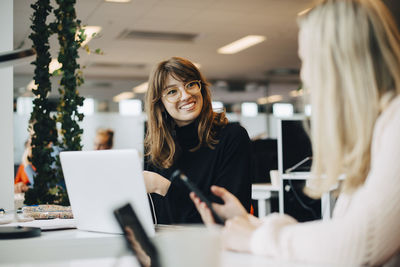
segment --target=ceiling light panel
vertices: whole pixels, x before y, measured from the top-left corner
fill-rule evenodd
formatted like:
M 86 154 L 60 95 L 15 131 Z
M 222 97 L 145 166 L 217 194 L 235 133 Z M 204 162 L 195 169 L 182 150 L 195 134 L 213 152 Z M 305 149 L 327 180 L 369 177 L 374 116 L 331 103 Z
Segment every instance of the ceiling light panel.
M 136 93 L 146 93 L 148 89 L 148 82 L 145 82 L 133 88 L 133 92 Z
M 134 97 L 134 93 L 132 92 L 123 92 L 113 97 L 113 101 L 115 102 L 119 102 L 123 100 L 130 99 Z
M 217 52 L 221 54 L 234 54 L 246 49 L 250 47 L 260 43 L 266 40 L 266 36 L 256 35 L 249 35 L 247 36 L 242 38 L 229 44 L 218 49 Z

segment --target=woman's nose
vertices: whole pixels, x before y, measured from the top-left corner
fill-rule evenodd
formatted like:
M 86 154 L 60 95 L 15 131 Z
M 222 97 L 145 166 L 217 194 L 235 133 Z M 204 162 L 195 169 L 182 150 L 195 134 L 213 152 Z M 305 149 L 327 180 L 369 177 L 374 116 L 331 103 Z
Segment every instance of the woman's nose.
M 181 98 L 180 100 L 182 101 L 187 99 L 191 97 L 192 95 L 188 93 L 187 92 L 185 89 L 181 89 Z

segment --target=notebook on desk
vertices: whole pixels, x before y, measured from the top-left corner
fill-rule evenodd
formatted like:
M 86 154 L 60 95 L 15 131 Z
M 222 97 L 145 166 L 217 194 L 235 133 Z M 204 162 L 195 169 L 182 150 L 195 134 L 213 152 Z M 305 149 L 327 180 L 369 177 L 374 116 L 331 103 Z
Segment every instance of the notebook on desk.
M 80 151 L 60 152 L 60 158 L 65 180 L 73 214 L 77 222 L 77 228 L 81 230 L 109 233 L 122 233 L 120 228 L 114 217 L 113 212 L 115 209 L 126 203 L 130 203 L 135 209 L 140 220 L 146 232 L 150 236 L 154 236 L 154 228 L 142 173 L 141 163 L 138 154 L 137 150 L 102 150 L 100 151 Z

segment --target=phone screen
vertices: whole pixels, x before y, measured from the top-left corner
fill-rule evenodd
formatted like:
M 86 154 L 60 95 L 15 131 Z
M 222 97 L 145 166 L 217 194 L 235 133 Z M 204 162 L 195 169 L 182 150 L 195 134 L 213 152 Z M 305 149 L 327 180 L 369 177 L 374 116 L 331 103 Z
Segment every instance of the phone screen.
M 157 250 L 155 246 L 147 235 L 144 229 L 132 207 L 129 203 L 119 208 L 114 211 L 114 214 L 123 232 L 129 248 L 136 256 L 141 266 L 142 267 L 161 267 Z

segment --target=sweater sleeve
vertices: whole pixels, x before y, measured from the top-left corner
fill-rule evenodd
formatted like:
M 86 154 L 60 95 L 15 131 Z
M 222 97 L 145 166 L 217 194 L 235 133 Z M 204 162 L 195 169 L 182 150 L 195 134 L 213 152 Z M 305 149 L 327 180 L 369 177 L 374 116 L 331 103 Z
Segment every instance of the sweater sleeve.
M 252 173 L 251 168 L 251 145 L 249 137 L 246 130 L 239 125 L 232 125 L 232 128 L 226 133 L 227 135 L 223 141 L 223 148 L 218 164 L 218 168 L 215 179 L 215 185 L 224 187 L 238 198 L 242 204 L 248 211 L 250 210 Z M 211 195 L 212 200 L 216 201 L 215 196 Z
M 374 265 L 381 264 L 400 251 L 400 204 L 400 166 L 399 162 L 400 156 L 400 140 L 397 135 L 400 131 L 400 104 L 396 110 L 392 110 L 382 115 L 380 119 L 376 124 L 372 149 L 371 169 L 365 183 L 351 196 L 341 196 L 340 198 L 352 199 L 345 205 L 337 204 L 334 218 L 329 221 L 319 221 L 304 223 L 297 223 L 287 215 L 272 215 L 264 218 L 262 226 L 253 233 L 251 241 L 251 249 L 253 253 L 276 257 L 292 261 L 335 264 L 339 266 Z M 335 215 L 340 213 L 340 217 Z

